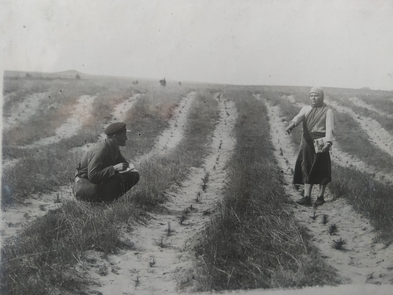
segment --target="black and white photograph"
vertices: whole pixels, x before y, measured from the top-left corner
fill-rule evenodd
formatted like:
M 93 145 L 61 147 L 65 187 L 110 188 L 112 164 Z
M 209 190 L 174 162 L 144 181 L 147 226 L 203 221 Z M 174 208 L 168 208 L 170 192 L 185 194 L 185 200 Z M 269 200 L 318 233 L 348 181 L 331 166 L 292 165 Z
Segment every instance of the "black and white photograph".
M 0 295 L 178 295 L 183 294 L 206 295 L 226 294 L 257 295 L 390 295 L 393 291 L 393 0 L 101 0 L 0 0 L 0 50 L 1 126 Z

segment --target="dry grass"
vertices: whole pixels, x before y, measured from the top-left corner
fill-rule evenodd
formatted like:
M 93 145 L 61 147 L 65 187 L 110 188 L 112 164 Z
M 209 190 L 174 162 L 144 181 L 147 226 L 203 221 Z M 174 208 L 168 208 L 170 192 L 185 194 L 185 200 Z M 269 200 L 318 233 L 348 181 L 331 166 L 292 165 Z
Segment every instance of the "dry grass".
M 239 115 L 235 130 L 237 144 L 233 157 L 228 165 L 229 177 L 224 194 L 225 199 L 218 208 L 218 212 L 204 233 L 200 243 L 195 248 L 201 269 L 199 275 L 200 290 L 210 290 L 286 287 L 296 287 L 320 284 L 334 284 L 338 279 L 333 270 L 323 263 L 317 252 L 308 242 L 309 238 L 304 231 L 296 222 L 292 214 L 285 210 L 287 201 L 282 185 L 282 178 L 272 152 L 273 148 L 269 140 L 269 126 L 267 122 L 266 110 L 263 104 L 255 100 L 250 93 L 230 91 L 224 95 L 235 100 Z
M 20 90 L 16 91 L 18 96 L 14 101 L 13 93 L 10 94 L 10 98 L 5 104 L 10 109 L 13 104 L 23 101 L 29 95 L 35 93 L 36 89 L 48 90 L 45 92 L 47 98 L 40 103 L 37 113 L 30 117 L 26 122 L 22 122 L 3 133 L 3 141 L 12 146 L 29 144 L 41 138 L 53 136 L 55 130 L 63 124 L 67 119 L 78 98 L 82 95 L 93 95 L 100 91 L 103 87 L 92 81 L 63 80 L 53 81 L 49 86 L 47 80 L 35 80 L 35 88 L 23 88 L 28 86 L 19 79 L 21 83 Z
M 294 94 L 297 100 L 308 103 L 308 87 L 229 87 L 225 95 L 235 101 L 239 112 L 235 133 L 238 143 L 228 168 L 230 180 L 224 192 L 225 198 L 196 249 L 202 270 L 198 279 L 202 290 L 268 287 L 294 287 L 312 285 L 333 284 L 339 281 L 332 269 L 326 266 L 309 242 L 309 237 L 285 208 L 288 200 L 284 195 L 281 176 L 273 156 L 266 110 L 263 104 L 253 99 L 251 91 L 259 93 L 280 106 L 286 120 L 292 119 L 299 110 L 280 96 Z M 153 210 L 166 200 L 165 190 L 182 183 L 192 166 L 199 167 L 209 151 L 207 147 L 218 118 L 217 103 L 211 94 L 218 90 L 195 87 L 197 98 L 191 108 L 184 139 L 174 151 L 143 162 L 138 169 L 142 176 L 140 183 L 125 197 L 109 206 L 93 205 L 72 201 L 38 219 L 2 249 L 2 260 L 0 278 L 2 294 L 27 294 L 74 293 L 84 285 L 92 283 L 76 266 L 81 264 L 83 252 L 91 249 L 109 254 L 119 248 L 133 247 L 120 238 L 121 232 L 132 230 L 134 221 L 146 218 L 145 210 Z M 110 114 L 114 104 L 123 101 L 135 93 L 140 93 L 141 97 L 127 115 L 126 121 L 134 132 L 124 153 L 127 158 L 134 158 L 150 150 L 159 134 L 167 125 L 180 98 L 193 88 L 185 84 L 160 86 L 141 81 L 137 86 L 129 80 L 103 79 L 99 81 L 56 79 L 15 79 L 5 82 L 4 93 L 12 102 L 4 104 L 5 110 L 11 110 L 12 103 L 21 102 L 28 93 L 47 92 L 57 102 L 66 106 L 60 113 L 51 111 L 34 117 L 22 126 L 27 131 L 18 135 L 13 131 L 4 134 L 3 157 L 22 159 L 15 167 L 3 172 L 2 204 L 12 203 L 15 198 L 26 199 L 32 193 L 55 189 L 60 185 L 71 184 L 75 166 L 81 154 L 69 152 L 72 148 L 95 142 L 104 125 L 112 120 Z M 374 181 L 367 175 L 354 170 L 333 166 L 334 179 L 329 189 L 335 194 L 349 199 L 357 210 L 371 219 L 383 239 L 392 241 L 392 216 L 391 188 Z M 54 127 L 65 121 L 64 115 L 81 94 L 95 94 L 100 93 L 94 104 L 92 121 L 73 137 L 37 150 L 23 150 L 14 145 L 28 143 L 51 134 Z M 351 119 L 343 116 L 338 134 L 349 134 L 338 139 L 344 144 L 350 145 L 357 138 L 347 128 L 359 128 Z M 359 148 L 358 155 L 364 154 L 371 158 L 376 152 L 364 143 Z M 327 89 L 333 95 L 352 95 L 354 91 L 346 93 L 341 89 Z M 295 144 L 299 143 L 301 130 L 297 128 L 291 136 Z M 200 184 L 208 185 L 208 176 Z M 44 123 L 53 120 L 51 128 Z M 166 247 L 164 237 L 159 243 Z M 391 159 L 372 159 L 385 162 Z M 170 223 L 166 234 L 171 234 Z M 139 277 L 135 282 L 135 288 L 139 283 Z M 196 203 L 201 195 L 196 195 Z M 335 244 L 343 243 L 338 239 Z
M 10 243 L 5 245 L 2 249 L 2 265 L 0 277 L 2 294 L 45 294 L 57 288 L 72 291 L 91 281 L 72 267 L 79 262 L 82 252 L 91 249 L 95 249 L 107 253 L 113 251 L 114 247 L 119 244 L 118 234 L 120 229 L 118 221 L 122 219 L 135 219 L 137 215 L 132 207 L 118 206 L 111 208 L 72 201 L 64 203 L 62 207 L 54 211 L 50 211 L 43 217 L 36 220 Z
M 342 151 L 355 156 L 366 163 L 372 166 L 376 166 L 380 169 L 390 173 L 393 165 L 393 160 L 391 156 L 382 150 L 377 148 L 372 144 L 370 143 L 370 139 L 366 132 L 362 130 L 355 120 L 350 115 L 336 112 L 334 113 L 335 119 L 336 132 L 335 135 L 336 139 L 340 144 Z
M 356 170 L 337 166 L 333 166 L 335 176 L 333 182 L 329 185 L 330 191 L 338 197 L 344 197 L 351 203 L 355 210 L 371 220 L 372 224 L 379 232 L 379 237 L 384 241 L 388 243 L 393 243 L 393 237 L 392 229 L 393 225 L 393 217 L 391 213 L 393 209 L 392 189 L 391 186 L 376 181 L 367 174 L 361 172 Z
M 21 159 L 13 167 L 2 171 L 2 192 L 6 197 L 1 199 L 3 207 L 17 200 L 28 198 L 32 193 L 47 192 L 59 186 L 72 184 L 75 168 L 83 152 L 75 152 L 74 148 L 95 142 L 108 122 L 106 118 L 112 111 L 114 105 L 111 98 L 119 102 L 144 89 L 146 93 L 139 99 L 128 114 L 126 122 L 133 132 L 129 135 L 129 144 L 125 149 L 123 153 L 128 159 L 132 159 L 144 153 L 153 147 L 156 138 L 167 126 L 174 110 L 182 96 L 186 94 L 189 88 L 185 87 L 173 89 L 166 89 L 161 95 L 157 90 L 146 92 L 151 87 L 143 86 L 138 86 L 140 90 L 130 87 L 127 81 L 114 82 L 110 81 L 102 82 L 104 86 L 96 82 L 89 82 L 89 86 L 85 89 L 82 85 L 75 87 L 73 79 L 67 84 L 62 80 L 62 87 L 65 93 L 74 92 L 73 98 L 67 97 L 70 101 L 75 101 L 80 95 L 88 93 L 94 94 L 101 89 L 103 93 L 94 101 L 92 117 L 97 120 L 86 125 L 71 138 L 63 139 L 57 143 L 31 149 L 20 148 L 17 145 L 48 136 L 43 130 L 51 126 L 51 132 L 55 130 L 53 119 L 45 115 L 38 114 L 26 123 L 29 127 L 25 132 L 15 133 L 14 130 L 7 131 L 3 139 L 3 158 L 8 159 Z M 52 98 L 59 104 L 64 103 L 69 104 L 69 100 Z M 37 85 L 48 81 L 36 81 Z M 54 103 L 46 101 L 42 104 Z M 60 87 L 55 83 L 53 87 Z M 60 122 L 65 122 L 64 117 Z M 19 140 L 15 139 L 16 133 Z
M 174 184 L 180 184 L 186 177 L 191 167 L 198 167 L 203 164 L 203 160 L 205 156 L 209 151 L 206 144 L 210 141 L 214 127 L 218 120 L 217 109 L 217 103 L 211 94 L 207 94 L 199 93 L 191 106 L 183 139 L 176 148 L 175 150 L 163 156 L 158 155 L 152 159 L 141 163 L 141 167 L 138 169 L 143 177 L 140 182 L 141 184 L 133 193 L 133 199 L 137 204 L 145 206 L 154 206 L 165 201 L 165 198 L 162 193 Z
M 392 188 L 386 184 L 378 182 L 369 174 L 361 172 L 353 168 L 346 168 L 333 164 L 332 167 L 332 181 L 329 185 L 330 191 L 337 197 L 345 197 L 354 207 L 354 209 L 368 217 L 379 232 L 379 238 L 390 244 L 393 240 L 391 229 L 393 225 L 393 220 L 391 212 L 393 213 Z M 368 164 L 390 173 L 393 165 L 393 159 L 386 153 L 376 148 L 370 143 L 367 135 L 350 115 L 334 112 L 336 133 L 335 136 L 343 151 L 355 156 Z M 277 94 L 270 95 L 267 92 L 266 96 L 280 106 L 282 117 L 289 122 L 293 118 L 293 114 L 298 112 L 299 108 L 285 100 L 280 99 Z M 324 95 L 343 97 L 347 97 L 360 96 L 361 91 L 336 89 L 327 89 Z M 308 92 L 295 94 L 296 100 L 306 103 L 308 99 Z M 292 133 L 291 138 L 295 145 L 299 145 L 301 134 Z M 377 96 L 386 97 L 386 92 L 368 91 L 368 96 L 373 93 Z M 302 128 L 297 128 L 293 131 L 298 131 Z
M 357 114 L 363 116 L 374 119 L 380 123 L 383 128 L 392 133 L 393 131 L 392 119 L 384 117 L 381 113 L 390 114 L 392 114 L 393 110 L 393 96 L 391 92 L 385 91 L 354 90 L 352 91 L 347 91 L 344 93 L 333 93 L 328 97 L 351 109 Z M 354 97 L 359 98 L 364 102 L 368 104 L 381 111 L 380 113 L 375 112 L 367 108 L 362 107 L 357 105 L 349 99 Z
M 133 221 L 143 218 L 145 210 L 154 208 L 165 201 L 165 190 L 183 180 L 192 166 L 201 166 L 204 156 L 208 152 L 207 147 L 218 118 L 216 110 L 218 104 L 211 95 L 206 95 L 201 91 L 191 107 L 185 137 L 174 152 L 162 157 L 157 157 L 144 162 L 138 170 L 142 176 L 141 180 L 129 195 L 109 206 L 83 203 L 74 201 L 65 203 L 60 209 L 50 212 L 26 228 L 2 249 L 2 263 L 0 277 L 2 294 L 25 294 L 30 290 L 35 290 L 28 294 L 45 294 L 55 290 L 62 292 L 75 292 L 83 286 L 92 283 L 88 277 L 83 272 L 77 271 L 76 265 L 81 263 L 83 252 L 90 249 L 107 253 L 113 252 L 118 247 L 126 247 L 119 234 L 125 230 L 132 230 Z M 154 129 L 155 120 L 151 120 L 149 128 Z

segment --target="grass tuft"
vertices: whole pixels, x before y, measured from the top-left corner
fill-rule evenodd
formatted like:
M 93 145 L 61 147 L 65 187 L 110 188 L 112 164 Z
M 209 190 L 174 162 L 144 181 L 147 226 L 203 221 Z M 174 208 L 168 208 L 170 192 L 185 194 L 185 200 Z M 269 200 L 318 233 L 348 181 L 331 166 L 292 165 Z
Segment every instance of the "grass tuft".
M 338 250 L 342 250 L 344 245 L 346 244 L 346 241 L 344 240 L 340 237 L 340 239 L 338 240 L 333 240 L 334 244 L 333 243 L 333 248 Z
M 328 230 L 330 235 L 333 235 L 337 233 L 338 229 L 337 225 L 336 224 L 332 224 L 329 228 L 329 230 Z
M 200 268 L 197 279 L 199 283 L 198 291 L 234 289 L 287 287 L 294 287 L 317 284 L 331 284 L 338 281 L 333 269 L 323 263 L 316 250 L 307 242 L 309 238 L 305 232 L 290 215 L 281 214 L 287 201 L 282 185 L 282 176 L 277 167 L 270 142 L 266 139 L 270 137 L 265 105 L 253 98 L 251 93 L 227 90 L 225 97 L 234 100 L 239 113 L 234 132 L 237 143 L 231 160 L 227 164 L 228 178 L 224 192 L 224 199 L 218 206 L 216 215 L 212 219 L 195 249 Z

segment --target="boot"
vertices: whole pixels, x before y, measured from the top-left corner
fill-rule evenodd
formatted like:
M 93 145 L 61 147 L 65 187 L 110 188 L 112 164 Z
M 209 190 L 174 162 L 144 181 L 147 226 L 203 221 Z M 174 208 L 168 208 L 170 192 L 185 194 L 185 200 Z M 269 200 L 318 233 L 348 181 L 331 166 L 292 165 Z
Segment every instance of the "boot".
M 307 206 L 311 206 L 311 198 L 310 196 L 306 196 L 297 201 L 296 202 L 301 205 Z
M 320 205 L 324 204 L 325 201 L 323 196 L 320 196 L 320 198 L 319 196 L 314 204 L 314 207 L 320 206 Z

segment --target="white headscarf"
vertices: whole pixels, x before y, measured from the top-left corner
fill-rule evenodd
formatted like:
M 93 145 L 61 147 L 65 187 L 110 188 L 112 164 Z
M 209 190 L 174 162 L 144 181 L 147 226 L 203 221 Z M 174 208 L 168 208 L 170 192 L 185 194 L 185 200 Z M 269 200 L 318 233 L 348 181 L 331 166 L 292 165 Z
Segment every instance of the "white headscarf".
M 312 93 L 316 93 L 320 95 L 322 98 L 323 100 L 324 98 L 324 92 L 322 88 L 317 86 L 315 86 L 310 89 L 310 94 Z

